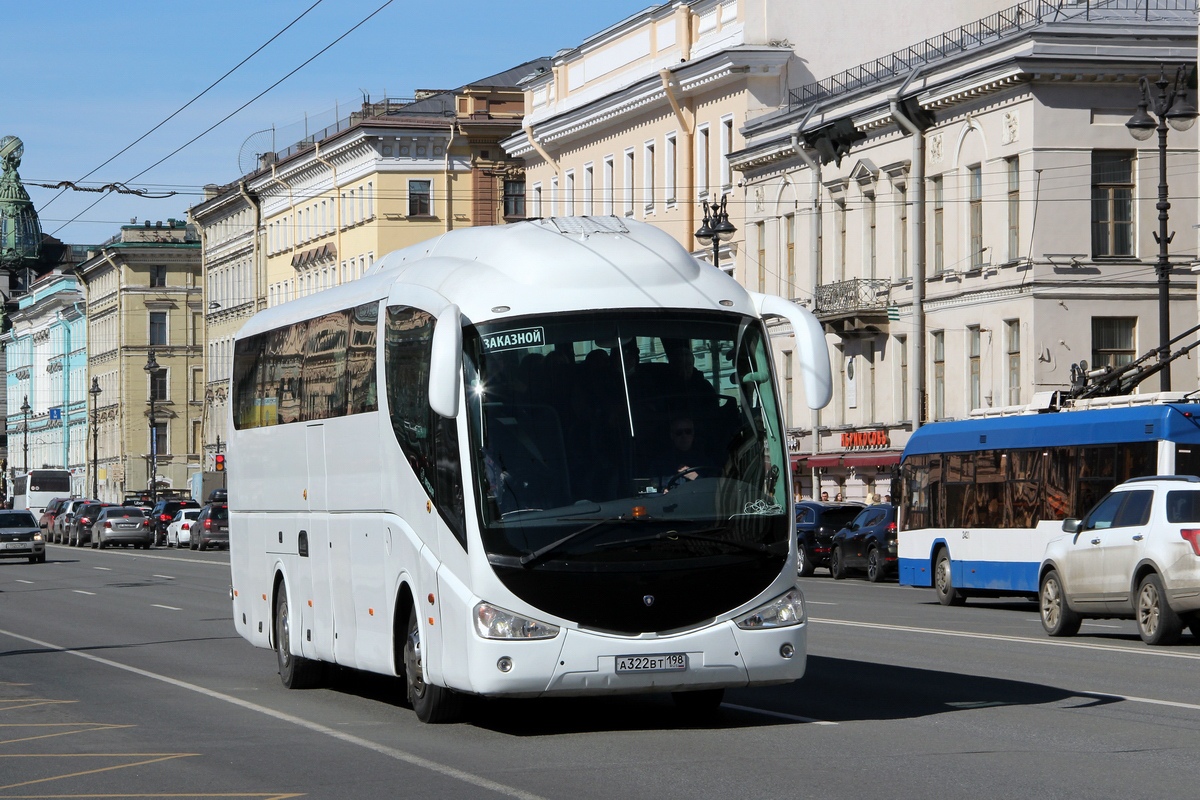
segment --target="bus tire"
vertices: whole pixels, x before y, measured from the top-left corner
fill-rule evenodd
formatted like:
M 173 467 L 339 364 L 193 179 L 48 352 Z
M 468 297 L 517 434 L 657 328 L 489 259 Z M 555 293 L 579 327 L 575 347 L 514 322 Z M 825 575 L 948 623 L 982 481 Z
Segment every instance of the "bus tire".
M 1155 572 L 1145 576 L 1139 584 L 1135 611 L 1139 635 L 1147 645 L 1174 645 L 1180 637 L 1183 627 L 1183 622 L 1179 615 L 1169 606 L 1161 579 Z
M 461 717 L 463 706 L 463 697 L 447 688 L 432 685 L 424 682 L 419 623 L 415 606 L 410 610 L 403 652 L 404 674 L 408 701 L 420 721 L 432 724 L 455 722 Z
M 1050 570 L 1042 577 L 1039 593 L 1039 610 L 1041 623 L 1046 633 L 1052 637 L 1063 637 L 1075 635 L 1080 629 L 1082 617 L 1070 608 L 1067 602 L 1061 581 L 1055 570 Z
M 323 671 L 321 663 L 292 654 L 290 650 L 291 631 L 289 610 L 285 585 L 281 584 L 278 589 L 275 614 L 275 647 L 281 680 L 284 686 L 289 689 L 305 689 L 314 688 L 320 685 Z
M 840 547 L 834 547 L 831 553 L 829 569 L 832 577 L 836 580 L 840 580 L 846 578 L 846 572 L 842 555 L 842 551 Z
M 951 560 L 947 549 L 941 549 L 936 557 L 934 572 L 934 587 L 940 604 L 945 606 L 960 605 L 964 604 L 966 599 L 962 592 L 953 586 L 952 578 Z
M 877 547 L 873 547 L 868 551 L 867 558 L 867 576 L 869 581 L 875 583 L 883 582 L 887 575 L 886 562 Z

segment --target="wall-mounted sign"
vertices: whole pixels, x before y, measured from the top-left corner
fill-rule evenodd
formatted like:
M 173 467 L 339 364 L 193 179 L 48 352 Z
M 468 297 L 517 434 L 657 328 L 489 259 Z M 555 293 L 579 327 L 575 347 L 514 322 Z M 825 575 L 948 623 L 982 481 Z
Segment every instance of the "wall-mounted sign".
M 849 431 L 841 434 L 841 445 L 843 449 L 849 450 L 886 447 L 891 446 L 887 430 L 872 430 L 870 431 Z

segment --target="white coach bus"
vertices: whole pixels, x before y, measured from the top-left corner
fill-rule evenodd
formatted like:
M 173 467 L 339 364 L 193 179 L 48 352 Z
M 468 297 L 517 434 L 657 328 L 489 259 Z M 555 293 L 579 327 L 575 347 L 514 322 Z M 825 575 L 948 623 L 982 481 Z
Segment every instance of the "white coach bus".
M 237 336 L 232 381 L 229 487 L 232 600 L 237 631 L 256 646 L 276 649 L 282 682 L 292 688 L 316 685 L 326 662 L 405 678 L 409 700 L 422 721 L 445 721 L 458 715 L 463 695 L 523 697 L 671 691 L 684 707 L 715 708 L 727 687 L 779 684 L 801 678 L 806 664 L 806 615 L 798 587 L 787 446 L 765 317 L 790 322 L 809 405 L 826 405 L 832 384 L 824 336 L 813 315 L 781 298 L 749 293 L 723 272 L 696 260 L 660 229 L 630 220 L 582 216 L 458 230 L 383 257 L 359 280 L 260 312 Z

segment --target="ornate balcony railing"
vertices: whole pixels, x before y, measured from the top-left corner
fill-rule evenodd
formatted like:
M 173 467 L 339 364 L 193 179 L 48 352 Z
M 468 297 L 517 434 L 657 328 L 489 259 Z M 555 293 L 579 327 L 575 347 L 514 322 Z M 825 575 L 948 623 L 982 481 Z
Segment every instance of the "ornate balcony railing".
M 1046 23 L 1063 21 L 1082 22 L 1128 18 L 1149 21 L 1156 17 L 1174 19 L 1197 12 L 1197 0 L 1078 0 L 1074 2 L 1050 2 L 1046 0 L 1025 0 L 1008 8 L 874 60 L 864 63 L 815 83 L 806 85 L 789 92 L 789 112 L 829 98 L 850 93 L 867 86 L 899 78 L 919 66 L 942 60 L 1016 35 Z
M 868 313 L 885 314 L 889 304 L 891 282 L 887 279 L 862 279 L 857 278 L 816 286 L 815 314 L 820 320 Z

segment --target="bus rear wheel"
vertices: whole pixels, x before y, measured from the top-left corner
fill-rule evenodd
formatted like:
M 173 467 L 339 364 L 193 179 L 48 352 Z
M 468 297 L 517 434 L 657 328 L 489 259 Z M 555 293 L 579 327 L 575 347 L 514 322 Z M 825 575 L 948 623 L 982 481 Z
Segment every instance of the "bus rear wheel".
M 424 678 L 419 623 L 415 606 L 410 611 L 403 651 L 404 674 L 408 700 L 417 716 L 422 722 L 436 724 L 453 722 L 460 718 L 463 707 L 463 698 L 448 688 L 435 686 L 425 682 Z
M 283 685 L 290 689 L 303 689 L 314 688 L 320 684 L 323 672 L 322 665 L 317 662 L 292 654 L 290 647 L 291 630 L 289 609 L 286 591 L 286 586 L 281 585 L 278 590 L 275 619 L 275 646 L 280 675 Z
M 941 549 L 938 554 L 935 564 L 934 573 L 934 587 L 939 601 L 943 606 L 960 605 L 964 604 L 966 599 L 962 592 L 953 586 L 952 577 L 951 560 L 947 550 Z

